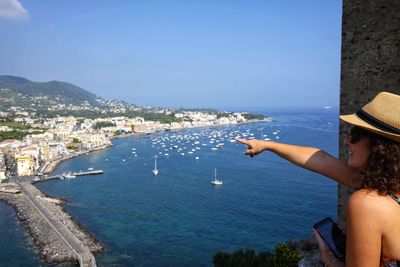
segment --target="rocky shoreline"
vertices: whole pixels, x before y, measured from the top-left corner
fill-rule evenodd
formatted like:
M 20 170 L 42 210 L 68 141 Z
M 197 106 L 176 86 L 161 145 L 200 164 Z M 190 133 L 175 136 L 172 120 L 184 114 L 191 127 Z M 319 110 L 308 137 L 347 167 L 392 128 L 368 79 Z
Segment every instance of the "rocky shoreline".
M 70 249 L 60 238 L 43 217 L 33 208 L 24 195 L 20 194 L 14 194 L 0 193 L 0 199 L 9 205 L 14 208 L 17 217 L 22 226 L 32 239 L 33 243 L 37 249 L 40 258 L 49 263 L 65 263 L 78 264 L 77 259 Z M 92 253 L 98 253 L 103 251 L 103 247 L 99 241 L 91 234 L 82 228 L 68 213 L 64 211 L 63 205 L 65 201 L 58 199 L 52 200 L 35 187 L 32 184 L 29 189 L 52 213 L 52 215 L 60 221 L 85 245 L 89 248 Z M 61 203 L 60 205 L 55 203 Z

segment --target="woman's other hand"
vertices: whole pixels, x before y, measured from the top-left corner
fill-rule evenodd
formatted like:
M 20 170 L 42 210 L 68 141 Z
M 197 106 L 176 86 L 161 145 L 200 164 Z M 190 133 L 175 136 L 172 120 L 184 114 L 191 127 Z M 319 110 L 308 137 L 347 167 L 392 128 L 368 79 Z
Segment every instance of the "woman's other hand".
M 319 234 L 316 229 L 312 229 L 313 231 L 313 233 L 316 238 L 319 248 L 320 254 L 320 258 L 324 265 L 326 266 L 328 265 L 329 267 L 340 266 L 346 266 L 338 260 L 333 253 L 329 247 Z

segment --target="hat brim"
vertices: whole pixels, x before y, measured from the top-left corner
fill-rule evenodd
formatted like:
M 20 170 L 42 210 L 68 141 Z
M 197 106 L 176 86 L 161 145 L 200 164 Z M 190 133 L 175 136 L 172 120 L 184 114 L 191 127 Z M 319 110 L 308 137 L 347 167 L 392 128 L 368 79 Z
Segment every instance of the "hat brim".
M 340 115 L 340 119 L 348 123 L 365 129 L 387 138 L 393 140 L 397 142 L 400 142 L 400 135 L 394 134 L 384 131 L 381 130 L 369 124 L 363 120 L 358 117 L 358 116 L 354 114 L 351 114 L 347 115 Z

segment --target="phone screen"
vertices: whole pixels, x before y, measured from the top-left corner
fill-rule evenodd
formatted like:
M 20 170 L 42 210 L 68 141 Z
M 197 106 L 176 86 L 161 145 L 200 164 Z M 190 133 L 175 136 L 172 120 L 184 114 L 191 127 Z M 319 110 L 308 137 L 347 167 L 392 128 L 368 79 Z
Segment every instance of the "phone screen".
M 328 217 L 319 222 L 314 225 L 314 227 L 325 241 L 337 258 L 343 261 L 345 258 L 345 252 L 346 238 L 342 231 L 332 219 Z

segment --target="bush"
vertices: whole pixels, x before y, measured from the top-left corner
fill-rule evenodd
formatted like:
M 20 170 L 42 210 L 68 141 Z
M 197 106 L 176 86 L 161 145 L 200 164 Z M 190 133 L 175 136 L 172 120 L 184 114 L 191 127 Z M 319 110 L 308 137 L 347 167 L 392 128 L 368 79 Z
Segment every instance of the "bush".
M 96 122 L 94 126 L 93 127 L 94 129 L 98 129 L 102 128 L 115 126 L 115 124 L 111 122 L 105 121 L 101 121 L 103 122 Z
M 298 263 L 302 257 L 300 253 L 293 246 L 286 244 L 277 244 L 273 253 L 266 251 L 258 253 L 251 249 L 241 249 L 237 250 L 232 253 L 222 252 L 218 252 L 214 255 L 213 259 L 213 263 L 215 267 L 295 267 Z
M 275 267 L 296 267 L 298 262 L 299 262 L 302 257 L 298 251 L 290 247 L 286 244 L 278 244 L 275 249 L 274 266 Z
M 247 120 L 262 120 L 266 118 L 268 116 L 260 115 L 262 114 L 257 114 L 243 113 L 242 116 Z

